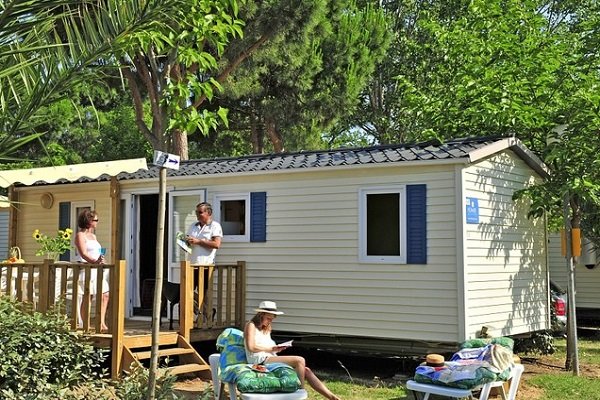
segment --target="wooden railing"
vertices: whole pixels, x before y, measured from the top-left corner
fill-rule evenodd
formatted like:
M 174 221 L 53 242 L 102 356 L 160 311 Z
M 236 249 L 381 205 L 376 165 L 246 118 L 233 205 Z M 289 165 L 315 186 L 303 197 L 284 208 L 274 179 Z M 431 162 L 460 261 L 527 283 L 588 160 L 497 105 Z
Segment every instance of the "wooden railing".
M 223 328 L 233 326 L 242 327 L 244 322 L 246 290 L 246 279 L 245 262 L 239 261 L 235 264 L 207 265 L 193 265 L 184 260 L 181 264 L 180 307 L 180 324 L 179 333 L 188 340 L 190 339 L 190 330 L 194 328 L 201 329 Z
M 65 314 L 70 321 L 71 328 L 86 333 L 100 333 L 100 317 L 102 297 L 102 277 L 105 276 L 109 283 L 109 300 L 107 312 L 108 329 L 107 333 L 111 335 L 112 364 L 120 365 L 124 332 L 125 277 L 126 265 L 122 259 L 118 264 L 97 264 L 56 262 L 45 259 L 43 263 L 0 263 L 0 295 L 10 296 L 21 302 L 30 303 L 33 310 L 45 313 L 51 310 Z M 93 270 L 96 274 L 96 292 L 101 295 L 94 296 L 92 302 L 90 294 L 91 280 Z
M 111 347 L 112 359 L 112 372 L 119 371 L 123 350 L 125 303 L 126 287 L 125 283 L 126 263 L 122 260 L 115 264 L 97 264 L 56 262 L 45 259 L 43 263 L 0 263 L 0 296 L 8 295 L 22 302 L 30 303 L 33 309 L 40 312 L 57 311 L 68 316 L 72 329 L 86 333 L 101 333 L 100 324 L 101 294 L 89 299 L 92 270 L 96 272 L 96 293 L 102 294 L 102 276 L 107 273 L 109 284 L 109 299 L 107 315 Z M 179 333 L 189 341 L 191 329 L 218 329 L 232 326 L 243 327 L 245 315 L 246 283 L 245 262 L 241 261 L 234 264 L 210 265 L 192 265 L 185 260 L 181 265 L 180 308 Z M 81 314 L 88 316 L 80 323 L 79 312 L 82 308 L 88 311 Z

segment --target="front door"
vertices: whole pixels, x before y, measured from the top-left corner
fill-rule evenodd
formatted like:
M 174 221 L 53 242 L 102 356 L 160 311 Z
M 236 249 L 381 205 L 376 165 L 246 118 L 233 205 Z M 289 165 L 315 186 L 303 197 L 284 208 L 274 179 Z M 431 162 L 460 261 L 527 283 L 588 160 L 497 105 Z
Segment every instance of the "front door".
M 125 230 L 128 240 L 126 258 L 128 267 L 127 282 L 127 303 L 126 317 L 145 316 L 150 317 L 152 313 L 156 264 L 156 244 L 158 212 L 158 194 L 152 193 L 148 194 L 134 194 L 129 197 L 129 207 L 124 207 L 129 210 L 129 215 L 122 215 L 125 219 L 131 221 L 130 230 Z

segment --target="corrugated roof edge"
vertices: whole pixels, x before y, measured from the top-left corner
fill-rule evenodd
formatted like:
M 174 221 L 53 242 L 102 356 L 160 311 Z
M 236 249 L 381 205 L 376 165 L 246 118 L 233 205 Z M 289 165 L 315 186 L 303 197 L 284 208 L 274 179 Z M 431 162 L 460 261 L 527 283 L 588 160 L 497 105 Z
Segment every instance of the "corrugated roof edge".
M 404 162 L 466 159 L 473 162 L 473 155 L 476 159 L 510 147 L 542 176 L 548 176 L 547 167 L 531 152 L 517 139 L 511 136 L 489 136 L 487 137 L 473 137 L 457 138 L 443 142 L 436 140 L 414 143 L 375 145 L 367 147 L 343 148 L 280 153 L 256 154 L 237 157 L 229 157 L 185 160 L 181 162 L 179 170 L 168 170 L 169 177 L 268 171 L 275 171 L 343 166 Z M 158 167 L 149 164 L 148 169 L 130 173 L 125 172 L 118 175 L 117 180 L 145 179 L 153 179 L 158 177 Z M 95 179 L 83 178 L 77 182 L 105 181 L 110 177 L 102 175 Z

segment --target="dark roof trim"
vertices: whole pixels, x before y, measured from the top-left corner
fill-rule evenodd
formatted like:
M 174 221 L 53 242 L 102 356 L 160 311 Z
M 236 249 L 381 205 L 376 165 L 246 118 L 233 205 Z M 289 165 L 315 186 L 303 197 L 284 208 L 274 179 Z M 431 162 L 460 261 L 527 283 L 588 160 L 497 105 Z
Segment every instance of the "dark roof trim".
M 304 171 L 309 169 L 346 168 L 354 166 L 379 166 L 394 165 L 398 163 L 471 163 L 510 148 L 530 166 L 543 177 L 548 177 L 548 168 L 516 138 L 482 137 L 480 138 L 466 138 L 451 140 L 443 143 L 432 141 L 414 144 L 395 144 L 356 148 L 308 151 L 292 153 L 263 154 L 238 157 L 192 160 L 182 161 L 179 170 L 167 170 L 168 177 L 205 176 L 224 174 L 245 174 L 256 173 Z M 139 170 L 135 172 L 124 172 L 117 175 L 118 180 L 142 180 L 157 179 L 159 175 L 159 168 L 150 164 L 147 170 Z M 96 179 L 82 178 L 77 182 L 105 181 L 110 177 L 102 175 Z
M 314 168 L 348 167 L 358 165 L 383 165 L 393 163 L 407 163 L 420 161 L 451 162 L 462 160 L 466 163 L 475 161 L 470 154 L 477 154 L 476 159 L 481 159 L 484 154 L 489 155 L 513 146 L 519 152 L 519 156 L 527 158 L 526 162 L 542 175 L 547 176 L 546 170 L 542 163 L 530 153 L 525 152 L 523 147 L 516 138 L 478 138 L 458 139 L 445 142 L 432 141 L 415 144 L 397 144 L 373 146 L 364 148 L 340 149 L 258 155 L 254 155 L 232 158 L 222 158 L 182 161 L 179 170 L 168 170 L 168 177 L 212 175 L 219 174 L 303 170 Z M 158 168 L 151 165 L 147 171 L 120 174 L 118 178 L 123 180 L 136 179 L 150 179 L 158 177 Z M 486 148 L 495 149 L 489 153 Z

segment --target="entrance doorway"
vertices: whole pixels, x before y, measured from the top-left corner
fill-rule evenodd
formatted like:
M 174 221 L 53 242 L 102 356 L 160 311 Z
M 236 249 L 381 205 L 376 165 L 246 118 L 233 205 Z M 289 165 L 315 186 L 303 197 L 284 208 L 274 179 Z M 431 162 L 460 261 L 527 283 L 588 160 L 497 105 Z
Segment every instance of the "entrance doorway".
M 136 195 L 137 214 L 137 224 L 138 228 L 134 236 L 138 235 L 133 246 L 133 251 L 137 260 L 134 277 L 137 284 L 133 286 L 138 292 L 136 297 L 140 300 L 133 306 L 133 316 L 152 316 L 152 311 L 154 295 L 156 272 L 157 230 L 158 214 L 158 194 Z M 165 235 L 164 247 L 163 272 L 163 279 L 166 279 L 168 271 L 167 267 L 167 239 Z M 168 218 L 164 220 L 168 224 Z

